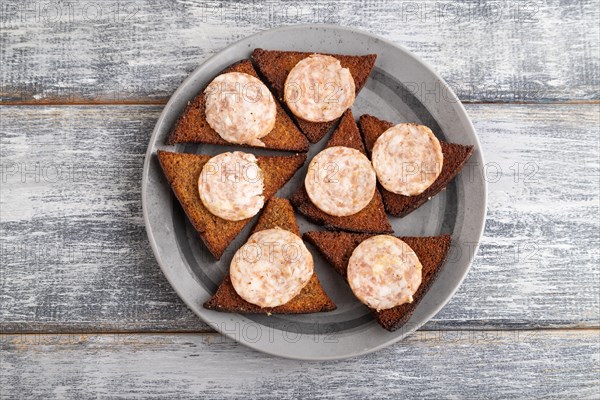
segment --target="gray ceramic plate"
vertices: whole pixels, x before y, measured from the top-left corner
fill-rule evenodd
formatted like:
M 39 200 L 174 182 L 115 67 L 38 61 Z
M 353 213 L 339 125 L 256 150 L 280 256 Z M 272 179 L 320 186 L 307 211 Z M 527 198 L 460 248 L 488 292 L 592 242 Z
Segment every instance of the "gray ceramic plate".
M 197 68 L 182 84 L 173 95 L 159 118 L 148 146 L 143 173 L 143 208 L 146 227 L 154 253 L 164 273 L 178 294 L 194 312 L 216 330 L 250 347 L 268 353 L 289 358 L 319 360 L 344 358 L 375 351 L 400 340 L 429 320 L 446 304 L 463 280 L 471 264 L 483 229 L 486 209 L 486 183 L 483 176 L 483 162 L 480 145 L 473 127 L 461 104 L 443 80 L 425 64 L 402 47 L 361 31 L 325 25 L 284 27 L 258 33 L 229 46 Z M 357 301 L 342 278 L 314 251 L 316 271 L 326 291 L 339 307 L 333 312 L 302 315 L 247 316 L 205 310 L 202 305 L 215 291 L 227 270 L 233 254 L 247 238 L 251 224 L 235 239 L 219 262 L 215 261 L 205 248 L 174 197 L 160 168 L 156 155 L 157 148 L 183 152 L 216 154 L 233 148 L 202 145 L 165 146 L 165 141 L 171 128 L 188 101 L 198 94 L 221 70 L 236 61 L 249 57 L 253 49 L 258 48 L 349 54 L 377 53 L 376 66 L 353 106 L 353 113 L 357 117 L 366 112 L 392 122 L 417 122 L 430 126 L 439 138 L 451 142 L 475 146 L 475 152 L 465 170 L 441 193 L 406 218 L 390 218 L 396 234 L 408 236 L 425 236 L 451 232 L 453 240 L 452 251 L 439 277 L 419 305 L 409 322 L 401 330 L 391 333 L 381 328 L 372 318 L 367 308 Z M 306 174 L 304 168 L 278 193 L 286 198 Z M 297 215 L 302 232 L 318 228 Z M 325 145 L 326 139 L 311 147 L 309 157 L 317 153 Z M 269 153 L 258 149 L 255 154 Z

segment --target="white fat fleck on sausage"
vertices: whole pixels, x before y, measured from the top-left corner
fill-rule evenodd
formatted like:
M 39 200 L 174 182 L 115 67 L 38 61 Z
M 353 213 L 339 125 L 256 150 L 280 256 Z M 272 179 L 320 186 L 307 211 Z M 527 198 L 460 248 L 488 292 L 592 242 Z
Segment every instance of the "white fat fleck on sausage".
M 263 194 L 264 188 L 263 174 L 254 155 L 247 153 L 237 151 L 223 153 L 212 157 L 204 166 L 198 180 L 199 193 L 202 202 L 212 214 L 227 220 L 236 221 L 252 217 L 257 214 L 264 204 L 264 198 Z
M 305 180 L 305 187 L 310 199 L 316 207 L 328 214 L 335 216 L 348 216 L 359 212 L 369 204 L 375 192 L 376 184 L 376 175 L 367 157 L 358 150 L 341 146 L 337 146 L 324 149 L 311 160 Z
M 372 153 L 372 162 L 379 181 L 384 188 L 391 192 L 407 196 L 412 196 L 420 194 L 433 184 L 442 171 L 443 161 L 443 155 L 440 143 L 431 130 L 426 126 L 414 124 L 399 124 L 388 129 L 376 140 Z
M 264 147 L 264 143 L 259 139 L 269 134 L 275 125 L 277 112 L 275 101 L 271 93 L 264 83 L 255 77 L 248 74 L 236 72 L 230 72 L 218 76 L 205 88 L 206 100 L 205 112 L 208 124 L 226 141 L 237 144 L 245 144 Z
M 339 60 L 331 56 L 313 54 L 297 63 L 289 73 L 284 86 L 284 100 L 293 114 L 305 120 L 315 122 L 325 122 L 337 119 L 355 102 L 355 82 L 348 68 L 342 68 Z
M 347 272 L 348 281 L 353 292 L 360 301 L 372 308 L 378 310 L 388 309 L 406 303 L 411 303 L 414 295 L 422 282 L 422 265 L 413 250 L 403 241 L 392 236 L 384 235 L 377 235 L 366 240 L 359 244 L 353 252 L 349 260 Z
M 230 266 L 230 275 L 233 286 L 236 291 L 244 300 L 262 307 L 274 307 L 285 304 L 297 296 L 306 285 L 312 276 L 314 269 L 312 256 L 300 237 L 288 231 L 278 228 L 255 232 L 242 247 L 235 254 Z

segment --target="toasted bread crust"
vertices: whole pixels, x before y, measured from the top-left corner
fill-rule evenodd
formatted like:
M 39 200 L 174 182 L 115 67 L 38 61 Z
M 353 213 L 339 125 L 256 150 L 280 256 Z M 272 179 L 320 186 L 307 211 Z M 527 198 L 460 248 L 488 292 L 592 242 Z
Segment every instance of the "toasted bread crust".
M 390 309 L 378 311 L 371 309 L 377 322 L 388 331 L 395 331 L 408 321 L 421 300 L 437 277 L 444 263 L 451 245 L 451 235 L 446 235 L 428 237 L 399 237 L 413 249 L 423 266 L 422 274 L 422 282 L 413 297 L 414 301 Z M 304 233 L 303 238 L 316 247 L 330 265 L 345 278 L 349 259 L 353 251 L 361 242 L 375 235 L 369 234 L 357 234 L 342 232 L 313 232 Z
M 252 58 L 260 74 L 265 78 L 276 94 L 278 98 L 283 104 L 284 88 L 285 82 L 289 73 L 298 62 L 314 53 L 309 52 L 279 51 L 265 50 L 257 47 L 252 54 Z M 348 68 L 355 81 L 355 91 L 357 95 L 364 85 L 374 65 L 377 55 L 375 54 L 370 54 L 362 56 L 357 56 L 334 54 L 326 54 L 334 57 L 338 59 L 344 68 Z M 322 139 L 329 130 L 339 119 L 328 122 L 310 122 L 292 115 L 298 124 L 301 130 L 306 136 L 311 143 L 315 143 Z
M 231 282 L 229 274 L 227 274 L 213 297 L 204 303 L 204 307 L 208 309 L 223 312 L 227 312 L 247 314 L 297 314 L 323 312 L 335 310 L 336 306 L 324 291 L 320 283 L 316 274 L 313 274 L 310 280 L 298 295 L 287 303 L 276 307 L 263 307 L 247 302 L 238 295 Z
M 341 217 L 333 216 L 326 213 L 321 210 L 314 205 L 308 196 L 303 182 L 299 189 L 290 196 L 290 200 L 298 212 L 306 216 L 310 220 L 331 230 L 339 229 L 356 232 L 383 233 L 389 233 L 393 232 L 392 228 L 385 213 L 381 195 L 377 189 L 370 203 L 363 209 L 357 213 L 349 216 Z M 365 154 L 366 154 L 360 135 L 351 110 L 347 110 L 343 116 L 340 123 L 328 142 L 325 148 L 336 146 L 344 146 L 356 149 Z
M 202 90 L 186 107 L 184 111 L 179 117 L 167 141 L 169 145 L 180 143 L 205 143 L 223 145 L 232 145 L 246 147 L 252 146 L 230 143 L 225 140 L 215 131 L 211 128 L 207 121 L 205 112 L 206 96 Z M 265 148 L 290 151 L 299 151 L 303 152 L 308 150 L 308 142 L 306 138 L 299 130 L 284 110 L 280 103 L 276 100 L 276 122 L 272 131 L 260 140 L 265 144 Z M 250 60 L 241 60 L 225 69 L 220 74 L 232 72 L 240 72 L 259 78 Z
M 399 237 L 412 248 L 423 265 L 422 276 L 422 282 L 419 288 L 413 297 L 413 303 L 407 303 L 390 309 L 378 311 L 373 310 L 378 323 L 386 329 L 390 331 L 396 330 L 406 323 L 410 318 L 423 297 L 427 292 L 439 274 L 446 259 L 451 243 L 451 235 L 443 235 L 432 237 Z
M 275 314 L 286 314 L 309 313 L 335 310 L 336 306 L 324 291 L 315 272 L 300 294 L 287 303 L 276 307 L 261 307 L 246 301 L 239 296 L 232 285 L 229 274 L 227 274 L 213 297 L 203 304 L 205 308 L 223 312 Z M 299 229 L 296 223 L 292 207 L 287 200 L 279 198 L 272 198 L 267 204 L 252 232 L 278 227 L 300 235 Z
M 472 154 L 474 149 L 473 146 L 467 146 L 440 141 L 441 146 L 444 159 L 441 173 L 433 184 L 421 194 L 414 196 L 406 196 L 393 193 L 378 185 L 382 195 L 386 211 L 390 214 L 398 217 L 402 217 L 410 213 L 422 205 L 445 188 L 452 179 L 458 175 Z M 394 124 L 379 119 L 370 115 L 362 115 L 359 119 L 359 125 L 361 133 L 369 155 L 378 137 Z
M 301 234 L 294 215 L 293 209 L 290 203 L 287 199 L 276 197 L 272 197 L 268 202 L 265 208 L 251 232 L 253 234 L 259 231 L 275 228 L 280 228 L 291 232 L 301 237 Z
M 227 247 L 251 219 L 247 219 L 239 221 L 229 221 L 216 216 L 209 212 L 201 201 L 198 191 L 197 181 L 204 165 L 211 157 L 206 155 L 202 155 L 168 152 L 159 150 L 157 154 L 159 161 L 167 179 L 190 221 L 213 256 L 218 260 Z M 258 164 L 263 172 L 264 180 L 264 195 L 267 200 L 291 178 L 298 168 L 302 166 L 306 159 L 306 154 L 299 154 L 292 156 L 257 156 Z

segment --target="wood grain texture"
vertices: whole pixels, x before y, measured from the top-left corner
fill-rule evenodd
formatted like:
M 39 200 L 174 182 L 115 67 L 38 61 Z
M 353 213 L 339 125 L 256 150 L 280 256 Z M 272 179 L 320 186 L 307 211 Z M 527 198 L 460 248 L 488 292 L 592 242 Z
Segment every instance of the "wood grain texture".
M 541 0 L 502 2 L 491 0 L 436 1 L 359 0 L 291 2 L 155 0 L 92 2 L 48 2 L 5 0 L 0 5 L 0 399 L 27 398 L 279 398 L 600 398 L 600 220 L 600 168 L 599 164 L 600 86 L 600 3 L 593 0 Z M 334 362 L 306 362 L 285 360 L 261 354 L 214 333 L 181 302 L 159 269 L 146 238 L 141 211 L 141 172 L 147 143 L 162 106 L 190 72 L 222 48 L 250 34 L 283 25 L 302 23 L 331 23 L 370 31 L 407 48 L 435 68 L 465 102 L 528 103 L 537 104 L 473 104 L 466 106 L 483 144 L 489 188 L 488 218 L 479 253 L 466 280 L 448 305 L 420 330 L 395 345 L 371 355 Z M 71 104 L 67 106 L 33 107 L 26 104 Z M 117 104 L 110 106 L 71 106 L 75 104 Z
M 449 398 L 505 398 L 591 399 L 599 397 L 598 385 L 600 348 L 597 330 L 577 331 L 456 331 L 420 332 L 403 341 L 376 353 L 353 359 L 331 362 L 310 362 L 287 360 L 258 353 L 218 335 L 7 335 L 0 337 L 0 384 L 4 398 L 42 398 L 81 399 L 93 393 L 95 398 L 133 397 L 190 399 L 194 398 L 285 399 L 300 398 L 323 399 L 371 398 L 375 399 L 420 398 L 428 399 Z
M 12 106 L 0 108 L 2 169 L 0 199 L 0 228 L 2 267 L 0 271 L 0 327 L 4 332 L 119 331 L 205 331 L 209 328 L 183 305 L 162 275 L 146 239 L 141 210 L 141 174 L 146 144 L 162 107 L 156 106 Z M 489 187 L 488 219 L 481 247 L 470 274 L 448 305 L 424 329 L 478 329 L 557 327 L 598 327 L 600 321 L 599 224 L 598 105 L 471 105 L 466 108 L 480 136 L 486 158 Z
M 28 2 L 6 0 L 0 8 L 2 43 L 0 50 L 1 76 L 0 101 L 4 103 L 92 102 L 149 103 L 164 103 L 187 75 L 206 59 L 229 44 L 258 31 L 288 24 L 328 23 L 357 28 L 376 34 L 405 47 L 434 67 L 464 101 L 507 102 L 523 101 L 532 102 L 591 100 L 600 100 L 599 26 L 600 6 L 596 0 L 561 1 L 543 0 L 501 2 L 493 0 L 466 0 L 458 2 L 385 0 L 287 2 L 283 1 L 256 2 L 252 0 L 197 2 L 182 0 L 146 0 L 122 2 Z

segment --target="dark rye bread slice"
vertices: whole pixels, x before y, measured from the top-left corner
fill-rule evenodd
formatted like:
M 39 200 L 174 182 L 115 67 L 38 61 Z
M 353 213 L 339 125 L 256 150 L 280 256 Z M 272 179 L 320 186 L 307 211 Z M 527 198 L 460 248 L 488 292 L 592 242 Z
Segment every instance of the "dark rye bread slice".
M 336 306 L 323 289 L 316 274 L 315 272 L 301 293 L 287 303 L 280 306 L 264 308 L 246 301 L 239 296 L 232 285 L 229 274 L 227 274 L 213 297 L 203 304 L 205 308 L 222 312 L 280 314 L 311 313 L 334 310 Z M 277 227 L 288 230 L 299 236 L 300 232 L 295 220 L 293 209 L 287 200 L 273 197 L 267 204 L 257 223 L 253 229 L 252 233 Z
M 314 53 L 308 52 L 282 51 L 268 50 L 257 48 L 252 52 L 252 57 L 259 72 L 267 81 L 273 89 L 280 101 L 285 104 L 284 99 L 284 90 L 285 82 L 289 73 L 298 62 Z M 348 68 L 355 81 L 355 91 L 357 95 L 363 87 L 373 68 L 377 55 L 373 54 L 358 56 L 334 54 L 328 54 L 338 59 L 344 68 Z M 297 122 L 299 127 L 306 136 L 310 142 L 315 143 L 322 139 L 332 126 L 334 126 L 338 119 L 333 121 L 320 123 L 307 121 L 297 117 L 290 113 Z
M 394 307 L 390 309 L 378 311 L 371 309 L 377 321 L 381 326 L 390 331 L 395 331 L 408 321 L 421 300 L 437 277 L 443 265 L 451 245 L 451 235 L 446 235 L 428 237 L 398 237 L 412 248 L 422 264 L 422 283 L 413 297 L 413 302 Z M 314 245 L 333 268 L 346 279 L 346 275 L 348 262 L 353 251 L 361 242 L 375 235 L 365 234 L 356 234 L 341 232 L 320 232 L 315 231 L 304 233 L 303 238 Z
M 391 233 L 393 230 L 387 218 L 384 208 L 381 195 L 377 189 L 370 203 L 362 210 L 355 214 L 344 217 L 333 216 L 326 213 L 315 206 L 310 199 L 306 191 L 303 181 L 300 188 L 290 197 L 290 201 L 298 211 L 312 221 L 323 226 L 328 229 L 333 230 L 338 229 L 356 232 L 381 233 Z M 351 110 L 347 110 L 343 116 L 341 121 L 337 128 L 329 140 L 325 148 L 336 146 L 344 146 L 356 149 L 366 155 L 365 149 L 359 132 Z
M 158 150 L 158 158 L 161 166 L 174 193 L 192 224 L 209 250 L 215 258 L 219 259 L 229 244 L 249 222 L 251 218 L 238 221 L 229 221 L 216 216 L 209 212 L 202 202 L 198 190 L 198 179 L 204 165 L 212 156 L 169 152 Z M 306 159 L 305 153 L 291 156 L 257 156 L 258 164 L 263 173 L 264 181 L 264 193 L 265 199 L 269 199 L 291 178 L 298 168 L 302 166 Z
M 437 179 L 429 188 L 419 195 L 413 196 L 408 196 L 392 193 L 379 185 L 386 211 L 393 216 L 402 217 L 410 213 L 422 205 L 445 188 L 451 180 L 457 176 L 473 153 L 473 146 L 469 146 L 450 143 L 440 141 L 441 146 L 444 159 L 441 173 Z M 359 119 L 359 125 L 365 144 L 370 156 L 371 151 L 377 139 L 389 128 L 395 124 L 387 122 L 370 115 L 362 115 Z
M 223 145 L 232 145 L 241 146 L 226 141 L 214 130 L 210 126 L 207 121 L 205 111 L 206 96 L 202 90 L 186 107 L 184 111 L 179 117 L 167 141 L 169 145 L 180 143 L 205 143 Z M 277 112 L 275 125 L 272 131 L 260 140 L 265 144 L 265 148 L 272 149 L 303 152 L 308 150 L 308 142 L 276 99 Z M 242 60 L 228 67 L 218 75 L 230 72 L 240 72 L 259 78 L 250 60 Z M 243 146 L 247 147 L 258 147 L 256 146 Z

